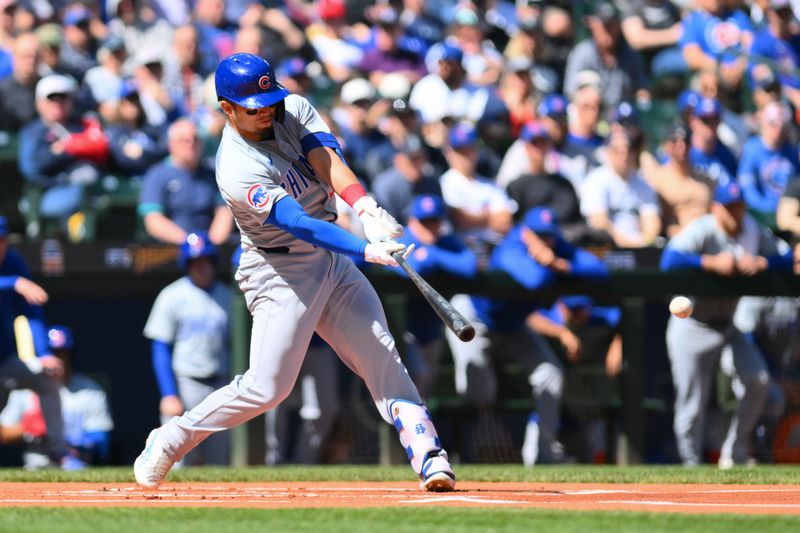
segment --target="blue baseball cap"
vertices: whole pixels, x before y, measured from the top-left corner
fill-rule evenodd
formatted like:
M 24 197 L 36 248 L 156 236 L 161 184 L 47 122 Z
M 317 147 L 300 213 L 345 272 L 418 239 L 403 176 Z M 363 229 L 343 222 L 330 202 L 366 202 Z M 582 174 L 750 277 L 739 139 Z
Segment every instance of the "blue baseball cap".
M 461 63 L 463 59 L 463 51 L 460 47 L 447 43 L 443 43 L 441 46 L 441 54 L 438 60 L 445 61 L 453 61 L 459 63 Z
M 215 75 L 215 86 L 218 99 L 228 100 L 248 109 L 257 109 L 274 105 L 286 98 L 291 93 L 276 81 L 272 67 L 266 60 L 253 54 L 245 53 L 236 53 L 221 61 L 217 68 Z
M 1 215 L 0 216 L 0 238 L 3 238 L 9 235 L 9 229 L 6 217 Z
M 550 140 L 551 138 L 546 128 L 540 122 L 527 122 L 523 127 L 520 133 L 520 138 L 529 142 L 540 139 Z
M 469 146 L 474 146 L 478 139 L 477 131 L 473 126 L 463 123 L 462 124 L 458 124 L 451 129 L 448 140 L 450 147 L 457 150 Z
M 416 197 L 413 201 L 411 211 L 412 216 L 418 220 L 433 219 L 443 218 L 445 215 L 445 207 L 443 199 L 437 195 L 422 195 Z
M 91 13 L 88 8 L 80 4 L 75 4 L 65 11 L 63 18 L 63 22 L 64 26 L 76 26 L 91 19 Z
M 566 306 L 571 309 L 582 308 L 590 308 L 594 306 L 594 302 L 592 298 L 588 296 L 584 295 L 567 295 L 560 298 L 560 301 Z
M 132 95 L 137 94 L 138 96 L 139 90 L 138 83 L 133 79 L 127 79 L 122 82 L 120 86 L 119 98 L 122 99 L 127 98 Z
M 536 233 L 557 236 L 561 234 L 555 214 L 550 208 L 544 207 L 536 207 L 529 210 L 524 217 L 524 225 Z
M 694 109 L 700 99 L 700 95 L 696 92 L 692 90 L 687 89 L 680 93 L 677 99 L 677 104 L 679 112 L 682 113 L 689 109 Z
M 714 201 L 721 204 L 726 205 L 739 202 L 744 202 L 744 198 L 742 190 L 738 183 L 730 182 L 730 183 L 717 187 L 714 194 Z
M 554 93 L 546 96 L 543 99 L 538 105 L 537 112 L 541 117 L 559 118 L 567 116 L 567 111 L 568 101 L 563 95 Z
M 700 118 L 704 118 L 719 117 L 722 112 L 722 105 L 716 98 L 700 97 L 693 109 L 693 116 Z

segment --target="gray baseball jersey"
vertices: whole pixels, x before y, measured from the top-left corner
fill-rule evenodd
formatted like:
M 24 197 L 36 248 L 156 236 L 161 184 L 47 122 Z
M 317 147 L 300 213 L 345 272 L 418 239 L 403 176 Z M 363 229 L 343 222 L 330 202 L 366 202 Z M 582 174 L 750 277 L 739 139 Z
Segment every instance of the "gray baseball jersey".
M 761 226 L 749 215 L 745 216 L 741 232 L 735 237 L 728 236 L 720 227 L 711 213 L 696 220 L 669 241 L 668 247 L 677 251 L 700 254 L 716 254 L 728 251 L 738 257 L 749 255 L 770 256 L 787 251 L 786 244 L 774 237 L 769 230 Z M 693 318 L 704 323 L 732 320 L 739 298 L 739 296 L 720 298 L 696 298 Z
M 225 127 L 216 158 L 217 182 L 224 199 L 230 208 L 241 232 L 244 251 L 251 247 L 289 247 L 293 253 L 313 250 L 314 246 L 274 226 L 263 225 L 274 203 L 289 194 L 314 218 L 330 221 L 336 220 L 336 203 L 333 191 L 317 174 L 304 155 L 304 140 L 313 138 L 313 134 L 330 134 L 328 127 L 306 99 L 297 95 L 290 95 L 285 99 L 286 111 L 283 123 L 274 122 L 274 139 L 257 142 L 246 140 L 229 125 Z
M 228 314 L 231 298 L 230 288 L 221 283 L 215 283 L 210 291 L 206 291 L 193 284 L 188 277 L 182 277 L 164 288 L 159 294 L 154 304 L 144 330 L 144 334 L 147 338 L 173 345 L 172 368 L 177 375 L 195 378 L 208 378 L 228 374 L 229 319 Z

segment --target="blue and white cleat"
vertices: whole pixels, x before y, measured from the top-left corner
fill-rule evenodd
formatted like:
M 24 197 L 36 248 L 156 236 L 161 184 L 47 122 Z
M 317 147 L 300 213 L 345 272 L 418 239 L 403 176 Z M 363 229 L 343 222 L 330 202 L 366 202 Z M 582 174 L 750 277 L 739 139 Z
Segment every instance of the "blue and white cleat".
M 157 428 L 150 432 L 144 449 L 135 461 L 134 466 L 134 471 L 136 482 L 141 485 L 147 488 L 156 488 L 165 478 L 167 474 L 175 462 L 166 452 L 160 442 Z
M 435 492 L 451 492 L 455 490 L 456 478 L 445 451 L 441 449 L 438 453 L 429 455 L 423 464 L 421 477 L 422 481 L 420 487 L 428 491 Z

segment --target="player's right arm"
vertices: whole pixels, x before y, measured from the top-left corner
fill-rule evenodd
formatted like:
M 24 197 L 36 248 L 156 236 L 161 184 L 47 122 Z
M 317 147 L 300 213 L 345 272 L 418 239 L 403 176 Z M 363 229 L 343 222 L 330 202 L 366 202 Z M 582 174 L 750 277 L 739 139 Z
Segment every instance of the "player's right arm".
M 288 196 L 284 196 L 274 203 L 265 222 L 276 226 L 302 240 L 335 252 L 364 258 L 369 262 L 393 266 L 397 266 L 396 260 L 390 255 L 394 252 L 402 252 L 407 248 L 403 244 L 391 241 L 368 243 L 343 229 L 335 224 L 311 217 L 294 199 Z

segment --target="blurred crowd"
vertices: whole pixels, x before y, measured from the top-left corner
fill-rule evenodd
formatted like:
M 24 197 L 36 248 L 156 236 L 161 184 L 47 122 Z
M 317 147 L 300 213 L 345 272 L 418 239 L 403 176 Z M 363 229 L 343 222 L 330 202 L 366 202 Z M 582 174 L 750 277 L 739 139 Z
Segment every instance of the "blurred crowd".
M 139 196 L 137 213 L 147 238 L 184 247 L 197 234 L 211 246 L 238 240 L 233 221 L 216 188 L 212 161 L 225 121 L 212 84 L 217 63 L 234 52 L 252 52 L 269 60 L 282 86 L 309 99 L 325 118 L 349 165 L 380 204 L 406 226 L 418 270 L 470 277 L 485 269 L 504 270 L 531 291 L 566 276 L 605 277 L 608 269 L 584 248 L 665 247 L 662 269 L 697 269 L 724 276 L 754 275 L 767 270 L 800 271 L 800 24 L 790 0 L 601 0 L 578 2 L 555 0 L 321 0 L 88 0 L 78 1 L 0 0 L 0 129 L 19 136 L 18 166 L 36 206 L 23 203 L 27 235 L 37 236 L 44 220 L 75 242 L 87 239 L 87 222 L 110 181 L 134 184 Z M 800 305 L 795 298 L 696 300 L 697 313 L 666 332 L 675 389 L 677 459 L 690 466 L 703 462 L 705 411 L 718 361 L 731 378 L 738 405 L 720 452 L 722 468 L 753 461 L 749 440 L 757 427 L 770 434 L 793 396 L 785 382 L 797 368 Z M 565 368 L 593 350 L 611 377 L 622 371 L 619 309 L 597 306 L 588 297 L 562 298 L 553 307 L 462 296 L 453 301 L 479 324 L 483 342 L 469 346 L 447 337 L 456 367 L 456 390 L 479 405 L 491 405 L 498 391 L 487 362 L 511 353 L 528 371 L 538 410 L 530 416 L 522 454 L 528 464 L 569 460 L 557 436 Z M 424 396 L 431 394 L 445 337 L 424 307 L 410 305 L 406 342 L 409 368 Z M 182 377 L 168 374 L 176 328 L 169 335 L 150 332 L 162 396 L 161 415 L 179 415 L 187 401 L 178 399 Z M 303 396 L 303 405 L 313 422 L 334 402 Z M 604 342 L 583 347 L 580 333 L 590 325 L 602 327 Z M 341 201 L 339 223 L 358 234 L 358 220 Z M 188 373 L 189 381 L 218 382 L 220 369 L 204 375 Z M 287 457 L 277 444 L 271 457 Z

